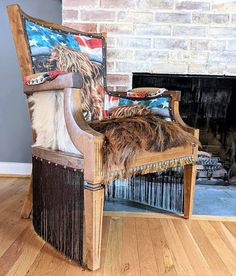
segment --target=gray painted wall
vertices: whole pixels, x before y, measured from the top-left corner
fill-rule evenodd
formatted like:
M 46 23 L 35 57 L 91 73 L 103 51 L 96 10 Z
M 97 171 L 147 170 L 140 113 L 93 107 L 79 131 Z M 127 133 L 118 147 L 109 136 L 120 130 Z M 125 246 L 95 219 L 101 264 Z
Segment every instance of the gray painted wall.
M 0 0 L 0 162 L 31 162 L 31 130 L 26 101 L 23 93 L 22 82 L 12 36 L 10 30 L 6 8 L 7 5 L 16 3 L 17 2 L 26 13 L 34 17 L 57 23 L 61 23 L 62 15 L 62 9 L 61 0 L 17 0 L 13 1 L 7 0 Z

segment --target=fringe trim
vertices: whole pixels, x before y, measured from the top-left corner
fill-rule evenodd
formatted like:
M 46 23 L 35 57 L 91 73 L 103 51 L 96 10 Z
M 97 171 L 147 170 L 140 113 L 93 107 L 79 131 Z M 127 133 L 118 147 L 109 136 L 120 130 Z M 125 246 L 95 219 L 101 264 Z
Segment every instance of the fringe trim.
M 83 231 L 84 195 L 84 183 L 83 174 L 81 171 L 62 166 L 33 156 L 32 160 L 33 166 L 33 172 L 32 176 L 33 186 L 33 225 L 37 234 L 68 258 L 75 261 L 82 266 L 83 262 Z
M 165 170 L 172 168 L 178 167 L 182 167 L 189 164 L 193 164 L 195 163 L 195 159 L 193 155 L 189 155 L 184 157 L 163 161 L 158 162 L 140 166 L 132 167 L 125 169 L 114 171 L 109 171 L 105 179 L 105 183 L 108 184 L 108 183 L 117 179 L 126 179 L 130 177 L 134 176 L 138 174 L 144 175 L 147 174 Z
M 127 200 L 148 206 L 176 213 L 183 213 L 184 204 L 183 206 L 184 187 L 183 168 L 178 167 L 176 168 L 161 172 L 143 175 L 137 175 L 134 177 L 129 178 L 125 180 L 114 180 L 111 184 L 107 186 L 106 197 L 107 202 L 112 199 L 120 199 Z

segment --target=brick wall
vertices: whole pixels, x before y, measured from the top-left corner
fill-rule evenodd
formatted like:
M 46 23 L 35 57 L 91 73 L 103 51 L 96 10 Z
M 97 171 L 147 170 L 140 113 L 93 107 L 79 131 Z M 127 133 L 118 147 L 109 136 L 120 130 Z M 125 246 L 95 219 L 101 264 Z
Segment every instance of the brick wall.
M 183 1 L 179 0 L 63 0 L 63 24 L 81 30 L 91 32 L 101 32 L 106 31 L 108 35 L 108 83 L 110 87 L 121 90 L 131 87 L 131 72 L 179 73 L 200 74 L 217 74 L 236 75 L 236 1 L 224 0 Z

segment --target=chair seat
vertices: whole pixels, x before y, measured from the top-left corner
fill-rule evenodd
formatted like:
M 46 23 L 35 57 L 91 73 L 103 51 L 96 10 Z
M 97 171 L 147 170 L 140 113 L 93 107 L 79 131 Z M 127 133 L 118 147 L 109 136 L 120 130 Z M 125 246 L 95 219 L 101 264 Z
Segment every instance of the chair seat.
M 106 183 L 113 179 L 118 177 L 125 178 L 132 175 L 139 173 L 140 174 L 145 174 L 160 171 L 179 166 L 185 166 L 183 165 L 193 164 L 196 159 L 196 153 L 193 152 L 194 147 L 188 146 L 186 147 L 177 147 L 169 149 L 163 152 L 150 152 L 146 151 L 140 152 L 135 161 L 130 164 L 126 172 L 124 170 L 122 166 L 113 166 L 110 170 L 106 172 L 107 176 L 106 177 L 107 180 Z M 70 153 L 34 146 L 36 147 L 32 147 L 32 155 L 37 158 L 45 160 L 52 163 L 77 170 L 84 170 L 84 159 L 82 155 L 78 155 Z
M 194 163 L 197 157 L 193 150 L 195 148 L 190 146 L 184 147 L 175 147 L 167 150 L 163 152 L 150 152 L 146 151 L 140 152 L 135 161 L 130 164 L 125 172 L 121 166 L 113 166 L 108 172 L 107 178 L 110 180 L 120 177 L 121 178 L 125 178 L 131 176 L 135 174 L 145 174 L 152 173 L 169 169 L 174 167 L 183 166 Z

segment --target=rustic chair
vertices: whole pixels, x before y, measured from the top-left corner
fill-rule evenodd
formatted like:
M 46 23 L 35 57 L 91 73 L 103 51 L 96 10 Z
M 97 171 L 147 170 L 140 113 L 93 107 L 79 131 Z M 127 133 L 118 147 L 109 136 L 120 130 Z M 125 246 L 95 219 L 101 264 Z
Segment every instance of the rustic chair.
M 90 270 L 97 270 L 100 265 L 101 239 L 105 181 L 121 177 L 124 168 L 118 165 L 107 168 L 104 167 L 102 148 L 104 143 L 104 135 L 92 129 L 84 117 L 96 118 L 100 119 L 100 115 L 90 113 L 82 108 L 82 99 L 81 91 L 87 79 L 80 72 L 41 74 L 45 71 L 50 72 L 54 64 L 47 61 L 52 58 L 51 48 L 54 39 L 62 46 L 68 45 L 75 48 L 75 37 L 78 44 L 78 51 L 86 51 L 91 60 L 102 63 L 103 86 L 106 91 L 106 34 L 86 34 L 70 28 L 36 19 L 25 14 L 18 5 L 10 5 L 8 8 L 9 18 L 18 57 L 21 72 L 24 79 L 24 92 L 29 100 L 30 117 L 33 121 L 32 96 L 54 93 L 59 100 L 62 94 L 64 101 L 64 119 L 68 134 L 78 152 L 72 153 L 48 147 L 37 146 L 37 131 L 33 130 L 33 139 L 32 156 L 33 168 L 31 185 L 22 210 L 22 217 L 29 217 L 32 206 L 31 196 L 33 192 L 33 223 L 35 231 L 44 239 L 69 258 L 76 261 L 80 264 L 86 264 Z M 126 172 L 132 174 L 136 172 L 143 174 L 155 172 L 179 165 L 184 165 L 184 217 L 189 218 L 192 212 L 193 198 L 196 170 L 195 160 L 196 162 L 198 147 L 196 143 L 188 146 L 173 147 L 162 152 L 141 151 L 134 161 L 127 165 Z M 169 120 L 175 121 L 181 128 L 198 139 L 198 131 L 186 125 L 182 120 L 179 114 L 180 91 L 166 91 L 160 96 L 168 102 Z M 141 93 L 136 89 L 130 98 L 127 93 L 105 93 L 105 99 L 116 97 L 129 101 L 140 100 L 139 96 L 148 90 L 157 91 L 150 89 L 141 89 Z M 82 47 L 90 39 L 94 39 L 100 46 L 98 57 Z M 107 112 L 105 103 L 105 113 Z

